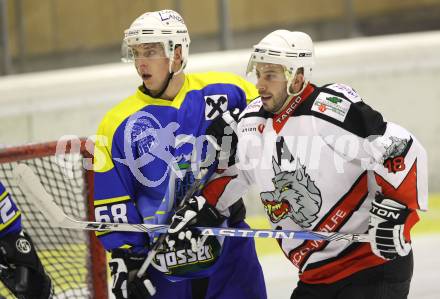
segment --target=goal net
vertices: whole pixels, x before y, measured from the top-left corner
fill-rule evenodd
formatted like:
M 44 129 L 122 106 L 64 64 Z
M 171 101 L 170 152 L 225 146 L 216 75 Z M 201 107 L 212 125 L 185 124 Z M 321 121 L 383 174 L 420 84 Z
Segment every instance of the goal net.
M 86 150 L 86 145 L 91 145 L 85 140 L 71 140 L 71 141 L 36 144 L 0 149 L 0 180 L 5 186 L 22 212 L 22 221 L 24 230 L 31 236 L 46 271 L 50 276 L 54 286 L 55 298 L 107 298 L 107 270 L 104 250 L 92 232 L 73 230 L 51 227 L 45 217 L 31 202 L 32 198 L 27 198 L 16 184 L 12 173 L 17 163 L 24 163 L 31 167 L 38 176 L 44 187 L 66 214 L 82 220 L 93 220 L 89 214 L 92 202 L 93 184 L 93 173 L 87 169 L 91 169 L 92 157 Z M 0 297 L 13 298 L 0 281 Z

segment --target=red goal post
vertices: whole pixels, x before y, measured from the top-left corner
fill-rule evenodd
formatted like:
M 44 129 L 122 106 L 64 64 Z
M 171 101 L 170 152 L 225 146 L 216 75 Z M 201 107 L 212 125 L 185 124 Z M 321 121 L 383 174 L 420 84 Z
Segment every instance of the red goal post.
M 24 230 L 29 234 L 34 242 L 41 260 L 52 279 L 55 290 L 55 298 L 89 298 L 108 299 L 107 266 L 105 251 L 93 232 L 71 230 L 60 228 L 51 227 L 45 218 L 24 195 L 16 184 L 12 172 L 17 163 L 24 163 L 31 167 L 38 176 L 46 189 L 63 209 L 66 214 L 85 220 L 93 220 L 93 178 L 92 165 L 93 141 L 84 139 L 74 139 L 55 142 L 51 142 L 4 148 L 0 149 L 0 180 L 5 186 L 22 212 L 22 221 Z M 0 287 L 0 297 L 8 295 L 5 289 Z

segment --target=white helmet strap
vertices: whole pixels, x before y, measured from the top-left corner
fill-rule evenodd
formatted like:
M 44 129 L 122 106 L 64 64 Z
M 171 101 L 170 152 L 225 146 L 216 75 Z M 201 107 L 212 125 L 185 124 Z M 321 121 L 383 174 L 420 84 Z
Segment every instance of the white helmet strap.
M 169 73 L 173 73 L 172 67 L 174 62 L 174 55 L 176 47 L 179 44 L 175 45 L 173 50 L 171 52 L 170 50 L 169 65 Z M 179 69 L 175 72 L 174 71 L 174 75 L 178 75 L 179 74 L 184 70 L 186 62 L 185 62 L 182 57 L 181 61 L 181 65 Z M 182 50 L 182 45 L 179 45 L 181 48 Z
M 292 83 L 293 85 L 294 83 L 297 75 L 296 71 L 295 74 L 291 74 L 287 72 L 286 71 L 287 87 L 287 94 L 290 96 L 295 96 L 299 95 L 303 92 L 307 85 L 308 85 L 309 81 L 305 79 L 301 88 L 298 92 L 291 92 Z
M 173 68 L 174 58 L 174 50 L 170 52 L 170 56 L 168 57 L 169 59 L 169 72 L 170 74 L 173 73 L 172 68 Z

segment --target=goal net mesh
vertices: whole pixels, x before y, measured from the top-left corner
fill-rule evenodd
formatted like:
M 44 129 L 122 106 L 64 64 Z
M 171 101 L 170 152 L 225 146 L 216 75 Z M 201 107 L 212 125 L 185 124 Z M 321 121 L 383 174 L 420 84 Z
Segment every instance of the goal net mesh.
M 22 219 L 23 229 L 31 236 L 46 271 L 51 278 L 54 286 L 55 298 L 106 298 L 106 271 L 105 254 L 93 235 L 86 231 L 58 228 L 50 226 L 46 218 L 31 201 L 32 199 L 25 196 L 17 185 L 13 177 L 13 170 L 19 162 L 26 164 L 36 173 L 44 187 L 66 214 L 78 219 L 89 220 L 89 202 L 92 185 L 92 176 L 90 172 L 86 171 L 83 164 L 91 159 L 85 157 L 84 142 L 82 140 L 78 151 L 70 151 L 70 142 L 67 147 L 67 153 L 55 155 L 56 147 L 55 143 L 40 144 L 0 150 L 0 179 L 22 212 Z M 13 298 L 2 285 L 0 295 Z M 98 287 L 99 291 L 95 291 Z

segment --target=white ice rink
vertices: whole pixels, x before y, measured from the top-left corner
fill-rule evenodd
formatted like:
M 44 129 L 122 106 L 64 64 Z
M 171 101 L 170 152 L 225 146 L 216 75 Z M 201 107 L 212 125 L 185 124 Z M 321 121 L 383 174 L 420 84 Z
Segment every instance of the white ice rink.
M 440 298 L 440 235 L 422 235 L 413 238 L 414 258 L 415 267 L 409 298 L 414 299 L 435 299 Z M 289 299 L 293 289 L 296 285 L 297 279 L 297 271 L 280 252 L 280 254 L 276 254 L 263 257 L 261 261 L 265 276 L 268 294 L 269 299 Z

